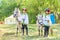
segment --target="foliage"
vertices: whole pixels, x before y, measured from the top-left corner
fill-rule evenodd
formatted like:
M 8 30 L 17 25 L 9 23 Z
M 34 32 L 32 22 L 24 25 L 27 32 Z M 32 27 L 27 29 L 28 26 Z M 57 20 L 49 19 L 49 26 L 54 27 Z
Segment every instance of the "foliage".
M 36 15 L 41 11 L 45 12 L 43 11 L 47 8 L 49 8 L 55 12 L 60 12 L 60 1 L 58 0 L 1 0 L 0 5 L 1 3 L 0 8 L 0 20 L 5 20 L 3 19 L 11 15 L 11 13 L 12 15 L 15 7 L 19 7 L 22 12 L 22 8 L 25 7 L 27 8 L 27 12 L 29 15 L 30 24 L 31 23 L 35 23 L 36 21 Z

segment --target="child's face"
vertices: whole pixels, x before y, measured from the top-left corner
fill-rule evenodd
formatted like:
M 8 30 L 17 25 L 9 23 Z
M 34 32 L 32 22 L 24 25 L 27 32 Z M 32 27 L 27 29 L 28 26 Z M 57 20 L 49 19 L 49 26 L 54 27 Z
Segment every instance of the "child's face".
M 26 13 L 25 9 L 24 11 L 23 9 L 23 13 Z
M 24 13 L 25 13 L 24 9 L 23 12 Z
M 46 12 L 47 16 L 49 13 L 47 10 Z
M 46 13 L 47 14 L 48 14 L 47 10 Z

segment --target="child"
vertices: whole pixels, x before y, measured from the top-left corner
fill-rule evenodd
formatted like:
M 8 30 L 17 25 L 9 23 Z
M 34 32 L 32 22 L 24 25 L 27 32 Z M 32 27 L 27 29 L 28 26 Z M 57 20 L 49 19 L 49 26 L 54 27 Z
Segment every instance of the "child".
M 24 29 L 26 29 L 26 35 L 28 35 L 28 27 L 27 26 L 29 22 L 28 18 L 28 14 L 26 13 L 27 9 L 25 8 L 24 7 L 22 11 L 23 11 L 22 17 L 23 21 L 22 26 L 22 32 L 24 36 Z
M 44 37 L 48 37 L 49 33 L 50 23 L 51 25 L 50 14 L 49 16 L 50 10 L 49 9 L 45 10 L 45 12 L 46 14 L 44 19 L 43 17 L 44 21 L 43 19 L 44 27 Z

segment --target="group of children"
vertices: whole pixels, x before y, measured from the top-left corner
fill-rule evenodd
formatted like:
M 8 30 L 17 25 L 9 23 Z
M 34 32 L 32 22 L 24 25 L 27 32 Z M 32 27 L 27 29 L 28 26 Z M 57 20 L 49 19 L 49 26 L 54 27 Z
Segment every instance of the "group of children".
M 40 12 L 37 16 L 37 20 L 38 28 L 39 36 L 41 34 L 45 37 L 48 37 L 49 31 L 49 30 L 51 23 L 50 14 L 49 16 L 50 12 L 50 9 L 46 9 L 45 11 L 45 15 L 44 16 L 42 12 Z M 15 8 L 14 13 L 14 17 L 16 18 L 17 24 L 17 33 L 18 35 L 18 30 L 22 32 L 22 36 L 23 34 L 24 36 L 24 29 L 26 29 L 26 35 L 28 35 L 28 27 L 27 26 L 29 22 L 28 15 L 26 12 L 28 10 L 25 8 L 22 9 L 22 14 L 19 9 L 20 8 Z M 43 31 L 44 30 L 44 36 L 43 33 L 41 33 L 39 33 Z M 22 31 L 21 30 L 22 28 Z M 44 29 L 43 29 L 43 28 L 44 28 Z

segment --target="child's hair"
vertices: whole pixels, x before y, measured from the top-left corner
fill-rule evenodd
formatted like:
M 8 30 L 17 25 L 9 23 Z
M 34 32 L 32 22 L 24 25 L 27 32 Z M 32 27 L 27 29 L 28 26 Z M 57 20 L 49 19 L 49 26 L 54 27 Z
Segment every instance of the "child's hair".
M 51 11 L 49 10 L 51 9 L 47 8 L 45 9 L 45 13 L 46 11 L 49 12 Z
M 23 8 L 22 11 L 27 11 L 27 9 L 25 8 Z

